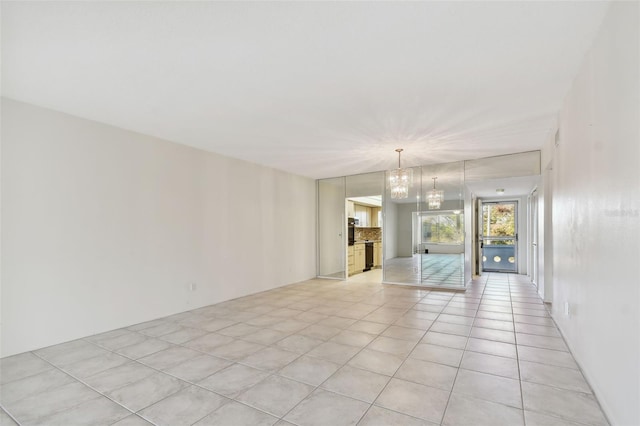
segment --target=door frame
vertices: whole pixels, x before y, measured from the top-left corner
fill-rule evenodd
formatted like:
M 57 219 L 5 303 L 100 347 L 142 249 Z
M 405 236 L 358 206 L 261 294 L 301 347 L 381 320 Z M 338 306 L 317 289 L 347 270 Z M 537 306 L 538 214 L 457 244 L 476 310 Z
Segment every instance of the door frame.
M 485 271 L 483 267 L 483 255 L 484 231 L 483 214 L 479 214 L 483 211 L 484 204 L 514 204 L 515 208 L 514 215 L 514 226 L 515 236 L 508 239 L 513 239 L 515 243 L 514 245 L 515 271 L 486 270 L 487 272 L 502 272 L 520 274 L 519 257 L 519 252 L 518 248 L 519 244 L 519 222 L 518 217 L 520 213 L 519 199 L 507 198 L 509 199 L 482 198 L 478 198 L 478 205 L 477 223 L 478 229 L 478 261 L 480 274 Z
M 529 267 L 531 282 L 537 289 L 539 282 L 539 272 L 538 268 L 539 262 L 539 249 L 538 245 L 539 239 L 539 196 L 537 187 L 531 191 L 529 198 L 529 224 L 528 228 L 529 236 Z

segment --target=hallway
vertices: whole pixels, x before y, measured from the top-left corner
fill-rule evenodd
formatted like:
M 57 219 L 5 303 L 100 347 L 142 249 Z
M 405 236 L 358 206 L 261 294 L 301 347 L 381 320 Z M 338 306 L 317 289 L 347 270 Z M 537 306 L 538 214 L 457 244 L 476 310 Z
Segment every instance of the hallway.
M 387 286 L 356 279 L 347 282 L 315 279 L 110 332 L 0 360 L 1 373 L 0 404 L 20 424 L 43 424 L 188 425 L 392 425 L 604 425 L 608 423 L 550 316 L 525 276 L 489 273 L 471 284 L 465 293 Z M 2 426 L 15 424 L 3 410 L 0 417 Z

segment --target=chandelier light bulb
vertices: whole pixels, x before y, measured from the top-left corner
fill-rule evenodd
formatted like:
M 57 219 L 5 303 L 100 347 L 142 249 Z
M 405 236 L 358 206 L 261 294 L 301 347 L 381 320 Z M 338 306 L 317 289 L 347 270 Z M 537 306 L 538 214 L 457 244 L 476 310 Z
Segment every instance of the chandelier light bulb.
M 430 210 L 436 209 L 440 209 L 441 205 L 444 200 L 444 191 L 436 189 L 436 184 L 437 176 L 433 178 L 433 188 L 426 193 L 426 199 L 427 205 Z
M 398 154 L 398 168 L 389 171 L 389 182 L 391 198 L 394 199 L 403 199 L 408 197 L 409 192 L 409 188 L 412 184 L 413 180 L 413 169 L 401 169 L 401 152 L 404 150 L 400 148 L 395 150 Z

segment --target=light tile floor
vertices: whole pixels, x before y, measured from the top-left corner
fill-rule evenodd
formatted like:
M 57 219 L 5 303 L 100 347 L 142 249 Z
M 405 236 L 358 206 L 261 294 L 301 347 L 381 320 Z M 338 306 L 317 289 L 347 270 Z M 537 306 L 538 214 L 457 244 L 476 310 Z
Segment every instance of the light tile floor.
M 474 282 L 464 293 L 391 286 L 363 281 L 312 280 L 0 360 L 0 425 L 51 425 L 276 425 L 525 425 L 606 425 L 607 421 L 547 311 L 525 276 L 489 274 Z

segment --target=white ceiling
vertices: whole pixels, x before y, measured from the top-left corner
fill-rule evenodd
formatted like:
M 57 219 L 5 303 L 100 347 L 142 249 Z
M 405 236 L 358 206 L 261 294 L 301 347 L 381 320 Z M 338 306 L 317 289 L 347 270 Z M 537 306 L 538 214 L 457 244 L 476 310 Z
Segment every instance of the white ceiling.
M 388 169 L 398 165 L 394 148 L 404 147 L 403 166 L 431 164 L 539 149 L 547 136 L 559 107 L 609 5 L 602 2 L 169 2 L 2 2 L 2 94 L 8 97 L 234 157 L 317 178 Z

